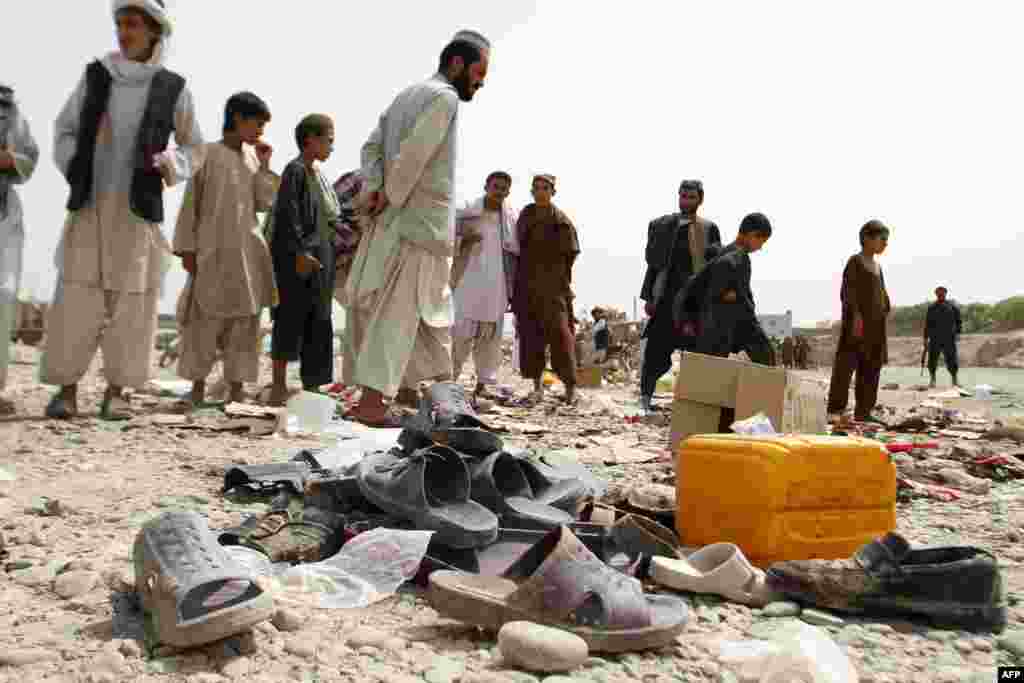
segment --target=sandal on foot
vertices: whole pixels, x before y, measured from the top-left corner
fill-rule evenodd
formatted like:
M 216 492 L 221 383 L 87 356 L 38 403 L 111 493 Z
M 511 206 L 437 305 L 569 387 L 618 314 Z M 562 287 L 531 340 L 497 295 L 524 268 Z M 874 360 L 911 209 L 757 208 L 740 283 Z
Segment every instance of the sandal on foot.
M 357 414 L 355 410 L 351 410 L 344 414 L 342 419 L 349 421 L 354 421 L 371 428 L 386 429 L 398 429 L 403 427 L 403 419 L 399 416 L 389 411 L 384 413 L 383 417 L 376 419 L 368 419 Z
M 356 469 L 357 482 L 362 495 L 371 503 L 386 512 L 414 523 L 418 529 L 436 531 L 434 537 L 439 543 L 460 549 L 486 546 L 497 538 L 498 519 L 490 510 L 470 499 L 470 474 L 462 457 L 451 448 L 435 445 L 407 455 L 397 448 L 387 452 L 370 453 L 361 460 Z
M 54 396 L 48 404 L 45 410 L 45 416 L 51 419 L 67 420 L 77 416 L 77 406 L 75 402 L 67 399 L 58 394 Z
M 101 405 L 100 412 L 100 418 L 109 421 L 122 421 L 131 419 L 133 416 L 128 403 L 124 398 L 118 397 L 110 397 L 104 399 Z
M 673 596 L 644 594 L 641 583 L 607 566 L 580 542 L 566 526 L 550 532 L 500 577 L 478 576 L 449 571 L 435 571 L 429 578 L 428 600 L 439 614 L 494 631 L 511 621 L 528 621 L 561 629 L 576 634 L 585 640 L 591 652 L 625 652 L 659 648 L 672 644 L 685 628 L 688 620 L 688 610 L 684 600 Z
M 147 634 L 154 643 L 186 648 L 217 641 L 244 631 L 272 616 L 275 609 L 271 598 L 257 583 L 253 574 L 238 562 L 218 543 L 203 517 L 193 512 L 167 512 L 143 526 L 136 539 L 133 551 L 137 592 L 147 616 Z
M 782 599 L 781 595 L 767 587 L 765 572 L 751 565 L 738 546 L 728 543 L 717 543 L 701 548 L 685 559 L 673 559 L 655 556 L 651 564 L 651 576 L 657 583 L 676 590 L 707 594 L 716 594 L 732 602 L 753 607 L 762 607 L 768 603 Z

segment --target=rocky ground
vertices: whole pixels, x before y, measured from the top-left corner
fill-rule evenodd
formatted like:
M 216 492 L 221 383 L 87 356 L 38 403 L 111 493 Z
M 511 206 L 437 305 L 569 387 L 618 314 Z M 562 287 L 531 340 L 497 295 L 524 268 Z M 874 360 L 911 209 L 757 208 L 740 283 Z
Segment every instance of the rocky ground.
M 722 638 L 740 640 L 778 630 L 781 620 L 798 619 L 822 625 L 852 661 L 862 681 L 992 681 L 996 664 L 1024 663 L 1024 607 L 1016 600 L 1024 591 L 1024 491 L 1016 481 L 944 480 L 935 473 L 946 468 L 964 470 L 964 464 L 984 451 L 1024 456 L 1024 447 L 1006 443 L 943 440 L 941 449 L 899 458 L 901 472 L 920 481 L 963 487 L 959 500 L 946 502 L 922 496 L 899 505 L 898 530 L 916 544 L 972 544 L 989 548 L 1000 558 L 1010 599 L 1010 628 L 1002 635 L 930 629 L 926 624 L 884 619 L 846 618 L 777 603 L 759 611 L 705 597 L 686 597 L 692 608 L 689 626 L 675 645 L 658 652 L 591 658 L 581 668 L 557 678 L 503 667 L 493 636 L 441 618 L 412 590 L 361 610 L 286 609 L 251 633 L 193 651 L 145 653 L 132 594 L 131 546 L 142 522 L 166 509 L 185 507 L 202 511 L 215 529 L 238 523 L 242 510 L 219 495 L 224 469 L 234 463 L 264 463 L 282 459 L 316 441 L 189 429 L 151 417 L 172 412 L 173 399 L 136 395 L 131 402 L 142 418 L 129 426 L 101 422 L 95 417 L 100 388 L 93 372 L 83 386 L 84 417 L 67 424 L 40 419 L 49 392 L 36 384 L 36 351 L 19 346 L 9 388 L 21 414 L 0 424 L 0 528 L 8 555 L 0 579 L 0 681 L 266 681 L 380 681 L 386 683 L 471 683 L 735 681 L 718 661 L 716 643 Z M 581 406 L 571 411 L 552 401 L 532 410 L 501 415 L 508 423 L 528 424 L 505 439 L 513 444 L 574 449 L 616 491 L 635 482 L 671 479 L 671 463 L 665 460 L 668 420 L 633 423 L 625 416 L 635 399 L 630 389 L 611 387 L 585 392 Z M 586 453 L 649 451 L 650 462 L 606 466 L 607 457 L 587 458 Z M 921 395 L 886 391 L 882 401 L 895 406 L 920 401 Z

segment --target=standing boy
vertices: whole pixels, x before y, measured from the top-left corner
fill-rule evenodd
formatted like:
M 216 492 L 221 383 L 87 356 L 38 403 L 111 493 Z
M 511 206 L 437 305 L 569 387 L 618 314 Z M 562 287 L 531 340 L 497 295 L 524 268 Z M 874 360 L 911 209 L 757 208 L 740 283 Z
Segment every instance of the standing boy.
M 322 114 L 310 114 L 296 126 L 295 139 L 301 154 L 285 166 L 274 208 L 270 245 L 279 301 L 274 313 L 271 356 L 273 363 L 273 383 L 269 404 L 283 406 L 288 396 L 286 371 L 288 361 L 301 361 L 300 373 L 304 390 L 313 391 L 332 382 L 334 357 L 333 344 L 332 305 L 336 275 L 335 260 L 336 224 L 341 214 L 336 193 L 320 172 L 319 165 L 332 154 L 334 141 L 333 120 Z
M 171 253 L 160 227 L 164 219 L 164 188 L 192 177 L 196 146 L 202 143 L 192 98 L 184 77 L 163 67 L 173 24 L 162 0 L 114 0 L 113 15 L 119 50 L 91 63 L 55 122 L 54 159 L 69 184 L 68 216 L 57 252 L 58 285 L 47 318 L 47 334 L 40 369 L 40 382 L 61 387 L 45 409 L 48 417 L 67 420 L 78 413 L 78 385 L 100 347 L 103 355 L 103 374 L 108 384 L 99 410 L 102 419 L 118 420 L 132 417 L 122 388 L 141 388 L 150 378 L 159 300 Z M 173 133 L 177 148 L 167 148 Z
M 230 386 L 230 401 L 244 401 L 243 382 L 257 382 L 261 341 L 260 317 L 264 306 L 272 304 L 273 276 L 269 249 L 259 228 L 257 213 L 270 210 L 279 179 L 269 168 L 272 148 L 260 140 L 271 113 L 265 102 L 253 93 L 244 92 L 231 96 L 226 106 L 222 141 L 203 145 L 203 164 L 189 182 L 177 222 L 173 244 L 174 254 L 180 257 L 190 278 L 178 301 L 177 319 L 182 332 L 178 376 L 194 381 L 190 401 L 194 406 L 204 401 L 207 378 L 220 350 L 223 354 L 223 376 Z
M 844 272 L 840 296 L 842 307 L 842 329 L 833 366 L 827 410 L 832 423 L 840 422 L 847 407 L 852 376 L 856 373 L 854 420 L 868 421 L 876 404 L 881 371 L 887 360 L 887 318 L 891 307 L 884 281 L 884 276 L 877 258 L 887 247 L 889 230 L 881 221 L 873 220 L 862 226 L 859 236 L 862 250 L 848 259 Z

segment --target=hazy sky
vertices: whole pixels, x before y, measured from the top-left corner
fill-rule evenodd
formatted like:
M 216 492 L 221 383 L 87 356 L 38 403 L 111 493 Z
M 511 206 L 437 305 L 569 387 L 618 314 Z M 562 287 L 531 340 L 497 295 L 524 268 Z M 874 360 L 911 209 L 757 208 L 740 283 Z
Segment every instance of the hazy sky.
M 505 168 L 515 177 L 511 200 L 517 208 L 527 203 L 530 174 L 549 171 L 558 177 L 557 203 L 575 220 L 583 247 L 574 275 L 578 306 L 608 303 L 631 310 L 642 280 L 646 226 L 651 219 L 675 209 L 677 183 L 686 176 L 703 178 L 707 195 L 704 211 L 731 240 L 744 213 L 759 210 L 770 216 L 777 233 L 753 262 L 755 296 L 761 313 L 792 311 L 798 323 L 837 317 L 839 272 L 857 246 L 857 229 L 874 216 L 894 227 L 883 270 L 895 305 L 920 303 L 940 281 L 961 301 L 993 301 L 1019 293 L 1024 234 L 1014 198 L 1024 151 L 1019 127 L 1024 117 L 1018 74 L 1024 53 L 1017 35 L 1024 8 L 1012 2 L 755 1 L 594 3 L 571 0 L 552 2 L 350 3 L 318 1 L 167 0 L 176 24 L 169 66 L 186 76 L 196 98 L 206 139 L 219 138 L 224 102 L 233 92 L 249 88 L 268 100 L 274 116 L 266 139 L 275 146 L 275 171 L 294 155 L 293 128 L 302 115 L 318 110 L 335 116 L 336 152 L 324 167 L 330 180 L 358 165 L 359 147 L 399 89 L 434 72 L 439 51 L 457 28 L 474 28 L 491 37 L 494 47 L 488 83 L 460 113 L 458 198 L 473 199 L 490 170 Z M 88 61 L 115 47 L 109 1 L 78 0 L 58 4 L 18 2 L 16 26 L 4 32 L 2 78 L 11 80 L 43 152 L 39 170 L 23 191 L 27 227 L 25 288 L 48 299 L 54 286 L 53 252 L 63 223 L 67 186 L 52 162 L 52 123 Z M 170 313 L 185 275 L 177 262 L 168 278 L 162 309 Z M 166 234 L 171 237 L 181 188 L 168 192 Z

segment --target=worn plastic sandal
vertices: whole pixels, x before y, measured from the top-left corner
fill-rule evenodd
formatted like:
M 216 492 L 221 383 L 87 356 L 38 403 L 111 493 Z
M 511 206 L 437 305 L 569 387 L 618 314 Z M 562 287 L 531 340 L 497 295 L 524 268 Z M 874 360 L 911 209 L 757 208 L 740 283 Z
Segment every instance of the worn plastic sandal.
M 471 478 L 471 497 L 501 517 L 504 526 L 512 528 L 540 528 L 550 529 L 573 522 L 573 518 L 566 512 L 535 500 L 533 491 L 521 460 L 505 452 L 496 452 L 484 458 L 467 462 Z
M 738 546 L 728 543 L 717 543 L 701 548 L 685 559 L 673 559 L 655 556 L 651 563 L 651 576 L 657 583 L 676 590 L 719 595 L 732 602 L 754 607 L 759 607 L 783 598 L 767 586 L 765 572 L 751 565 Z
M 241 565 L 219 544 L 202 517 L 195 512 L 166 512 L 143 526 L 136 539 L 133 551 L 136 587 L 142 606 L 148 617 L 149 637 L 156 643 L 186 648 L 213 642 L 244 631 L 274 615 L 272 598 L 260 588 L 251 572 Z
M 129 420 L 134 416 L 127 401 L 120 397 L 110 397 L 104 399 L 101 406 L 99 415 L 101 419 L 108 421 L 124 421 Z
M 497 535 L 498 519 L 489 509 L 470 499 L 470 476 L 466 465 L 458 453 L 444 446 L 434 445 L 406 455 L 399 449 L 367 455 L 358 465 L 356 472 L 358 486 L 364 497 L 381 510 L 414 523 L 418 529 L 435 531 L 437 541 L 454 548 L 470 548 L 481 547 L 493 542 Z
M 644 594 L 640 582 L 608 567 L 582 544 L 567 527 L 562 527 L 550 532 L 500 577 L 480 576 L 448 571 L 437 571 L 430 575 L 428 599 L 439 614 L 494 631 L 510 621 L 529 621 L 572 632 L 584 639 L 592 652 L 625 652 L 659 648 L 672 644 L 685 628 L 688 618 L 688 610 L 684 601 L 678 597 Z

